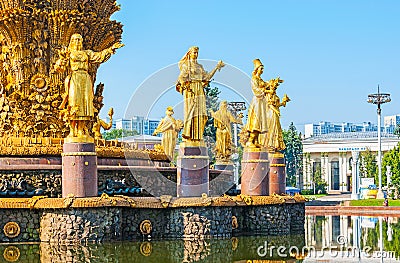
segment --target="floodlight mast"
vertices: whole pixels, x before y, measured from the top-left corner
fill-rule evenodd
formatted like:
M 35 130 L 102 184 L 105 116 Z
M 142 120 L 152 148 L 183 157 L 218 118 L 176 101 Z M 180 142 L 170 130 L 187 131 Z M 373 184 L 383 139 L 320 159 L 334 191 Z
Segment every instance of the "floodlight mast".
M 368 95 L 368 103 L 375 104 L 377 105 L 378 125 L 378 143 L 379 147 L 378 154 L 378 178 L 379 182 L 377 198 L 384 198 L 384 195 L 382 191 L 382 166 L 381 161 L 382 163 L 381 144 L 381 104 L 387 103 L 391 101 L 390 94 L 388 93 L 380 93 L 379 86 L 378 84 L 378 93 Z

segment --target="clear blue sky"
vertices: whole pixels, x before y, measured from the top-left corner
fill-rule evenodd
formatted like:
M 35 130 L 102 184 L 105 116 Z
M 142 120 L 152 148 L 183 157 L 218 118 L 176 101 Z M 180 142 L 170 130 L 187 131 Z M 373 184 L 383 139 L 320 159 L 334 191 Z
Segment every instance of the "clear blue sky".
M 101 66 L 98 72 L 97 82 L 105 82 L 105 106 L 100 116 L 105 117 L 109 107 L 114 106 L 116 119 L 123 117 L 132 94 L 147 78 L 163 68 L 179 61 L 190 46 L 196 45 L 200 47 L 199 59 L 222 60 L 250 75 L 253 68 L 253 59 L 260 58 L 266 68 L 262 77 L 266 80 L 279 76 L 285 81 L 278 90 L 278 95 L 288 94 L 292 100 L 286 107 L 281 109 L 282 124 L 285 129 L 292 120 L 300 131 L 304 124 L 323 120 L 335 122 L 347 121 L 351 122 L 376 121 L 376 106 L 367 103 L 367 95 L 375 92 L 379 83 L 382 91 L 391 93 L 392 102 L 384 105 L 382 115 L 392 115 L 400 113 L 399 103 L 400 99 L 400 0 L 324 0 L 224 1 L 150 1 L 117 0 L 122 9 L 111 17 L 124 25 L 123 42 L 126 46 L 121 49 L 107 62 Z M 158 102 L 160 109 L 179 103 L 180 95 L 175 93 L 166 100 Z M 152 110 L 150 117 L 159 118 L 164 115 L 164 110 Z M 250 82 L 244 87 L 239 88 L 250 90 Z M 165 83 L 165 89 L 170 87 L 172 83 Z M 212 70 L 212 64 L 205 69 Z M 218 72 L 214 78 L 218 82 Z M 229 93 L 225 99 L 231 100 Z M 170 78 L 176 79 L 177 75 Z

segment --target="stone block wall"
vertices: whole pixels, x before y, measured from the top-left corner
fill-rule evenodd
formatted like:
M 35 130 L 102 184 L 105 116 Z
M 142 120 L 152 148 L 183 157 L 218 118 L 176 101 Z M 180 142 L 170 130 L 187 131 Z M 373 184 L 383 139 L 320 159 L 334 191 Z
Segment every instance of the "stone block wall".
M 188 240 L 214 238 L 226 238 L 248 234 L 255 235 L 259 234 L 275 236 L 293 234 L 304 234 L 304 203 L 292 203 L 261 205 L 226 205 L 218 206 L 208 205 L 168 207 L 164 208 L 159 204 L 153 203 L 154 208 L 134 207 L 139 204 L 140 199 L 133 199 L 139 202 L 130 207 L 115 206 L 111 205 L 107 206 L 105 201 L 96 207 L 44 208 L 36 209 L 16 208 L 0 209 L 0 242 L 45 242 L 61 244 L 126 240 L 171 239 L 175 238 Z M 65 203 L 67 199 L 56 199 Z M 150 203 L 158 199 L 153 198 Z
M 0 209 L 0 242 L 6 243 L 7 242 L 31 242 L 40 241 L 39 236 L 40 228 L 39 226 L 40 222 L 41 212 L 37 210 L 19 209 Z
M 96 242 L 121 240 L 121 228 L 122 218 L 121 208 L 113 207 L 107 207 L 105 208 L 63 209 L 47 210 L 43 211 L 40 222 L 40 241 L 45 242 L 64 244 L 91 241 Z

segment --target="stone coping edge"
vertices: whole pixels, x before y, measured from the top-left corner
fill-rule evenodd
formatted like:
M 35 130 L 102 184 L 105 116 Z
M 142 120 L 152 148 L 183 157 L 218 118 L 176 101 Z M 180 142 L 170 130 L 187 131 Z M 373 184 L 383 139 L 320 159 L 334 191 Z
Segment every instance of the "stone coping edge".
M 261 196 L 249 196 L 245 195 L 231 196 L 226 195 L 219 197 L 209 197 L 205 195 L 201 197 L 191 197 L 179 198 L 170 196 L 152 197 L 130 197 L 118 195 L 111 197 L 104 193 L 99 197 L 94 197 L 78 198 L 71 195 L 65 198 L 49 198 L 45 196 L 37 196 L 30 198 L 0 198 L 0 209 L 54 209 L 77 208 L 119 207 L 142 208 L 142 209 L 151 208 L 151 209 L 158 208 L 200 207 L 213 206 L 252 206 L 271 205 L 305 203 L 305 199 L 302 195 L 290 196 L 283 195 Z
M 351 215 L 358 216 L 356 215 L 365 216 L 376 216 L 389 215 L 391 216 L 396 215 L 396 216 L 400 215 L 400 207 L 390 206 L 386 207 L 382 206 L 306 206 L 305 210 L 307 215 Z

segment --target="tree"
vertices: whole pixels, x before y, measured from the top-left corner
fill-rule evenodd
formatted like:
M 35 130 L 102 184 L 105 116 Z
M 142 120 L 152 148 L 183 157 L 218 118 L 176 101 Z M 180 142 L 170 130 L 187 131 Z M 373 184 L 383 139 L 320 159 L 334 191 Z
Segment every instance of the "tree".
M 382 184 L 384 185 L 387 180 L 386 171 L 386 167 L 389 166 L 391 167 L 391 185 L 398 189 L 400 188 L 400 142 L 396 147 L 384 154 L 382 161 Z
M 286 182 L 288 186 L 296 186 L 296 178 L 302 177 L 302 169 L 303 165 L 302 161 L 303 149 L 302 141 L 300 132 L 297 132 L 295 125 L 294 126 L 293 121 L 289 126 L 288 130 L 283 130 L 283 138 L 286 148 L 283 152 L 285 156 L 286 162 Z
M 207 144 L 208 150 L 208 154 L 210 158 L 210 163 L 214 163 L 215 162 L 215 158 L 213 155 L 212 151 L 215 147 L 216 129 L 214 126 L 214 119 L 209 113 L 208 115 L 208 119 L 205 128 L 204 133 L 204 137 Z M 211 110 L 215 112 L 216 111 L 218 110 L 219 106 L 219 96 L 220 92 L 217 86 L 212 88 L 210 86 L 206 86 L 205 89 L 206 101 L 206 105 L 207 111 Z
M 130 136 L 139 135 L 139 133 L 135 130 L 131 130 L 117 129 L 113 129 L 109 131 L 108 131 L 103 134 L 103 139 L 107 140 L 111 140 L 121 138 Z
M 377 182 L 378 178 L 378 169 L 376 159 L 377 155 L 372 152 L 368 147 L 365 151 L 361 152 L 359 157 L 360 159 L 360 169 L 359 171 L 360 177 L 369 178 L 375 178 L 375 182 Z
M 400 124 L 397 124 L 394 130 L 393 134 L 394 134 L 400 137 Z
M 321 167 L 321 163 L 319 161 L 316 166 L 315 171 L 313 171 L 313 186 L 314 190 L 313 193 L 316 194 L 322 193 L 326 193 L 326 189 L 327 185 L 328 185 L 326 181 L 322 179 Z
M 206 107 L 208 111 L 211 110 L 215 112 L 219 109 L 219 96 L 220 92 L 218 88 L 218 87 L 211 88 L 210 86 L 206 86 L 205 88 L 206 102 Z M 204 136 L 208 136 L 212 138 L 216 138 L 216 129 L 214 126 L 214 118 L 210 115 L 208 115 L 208 119 L 206 125 L 204 133 Z

